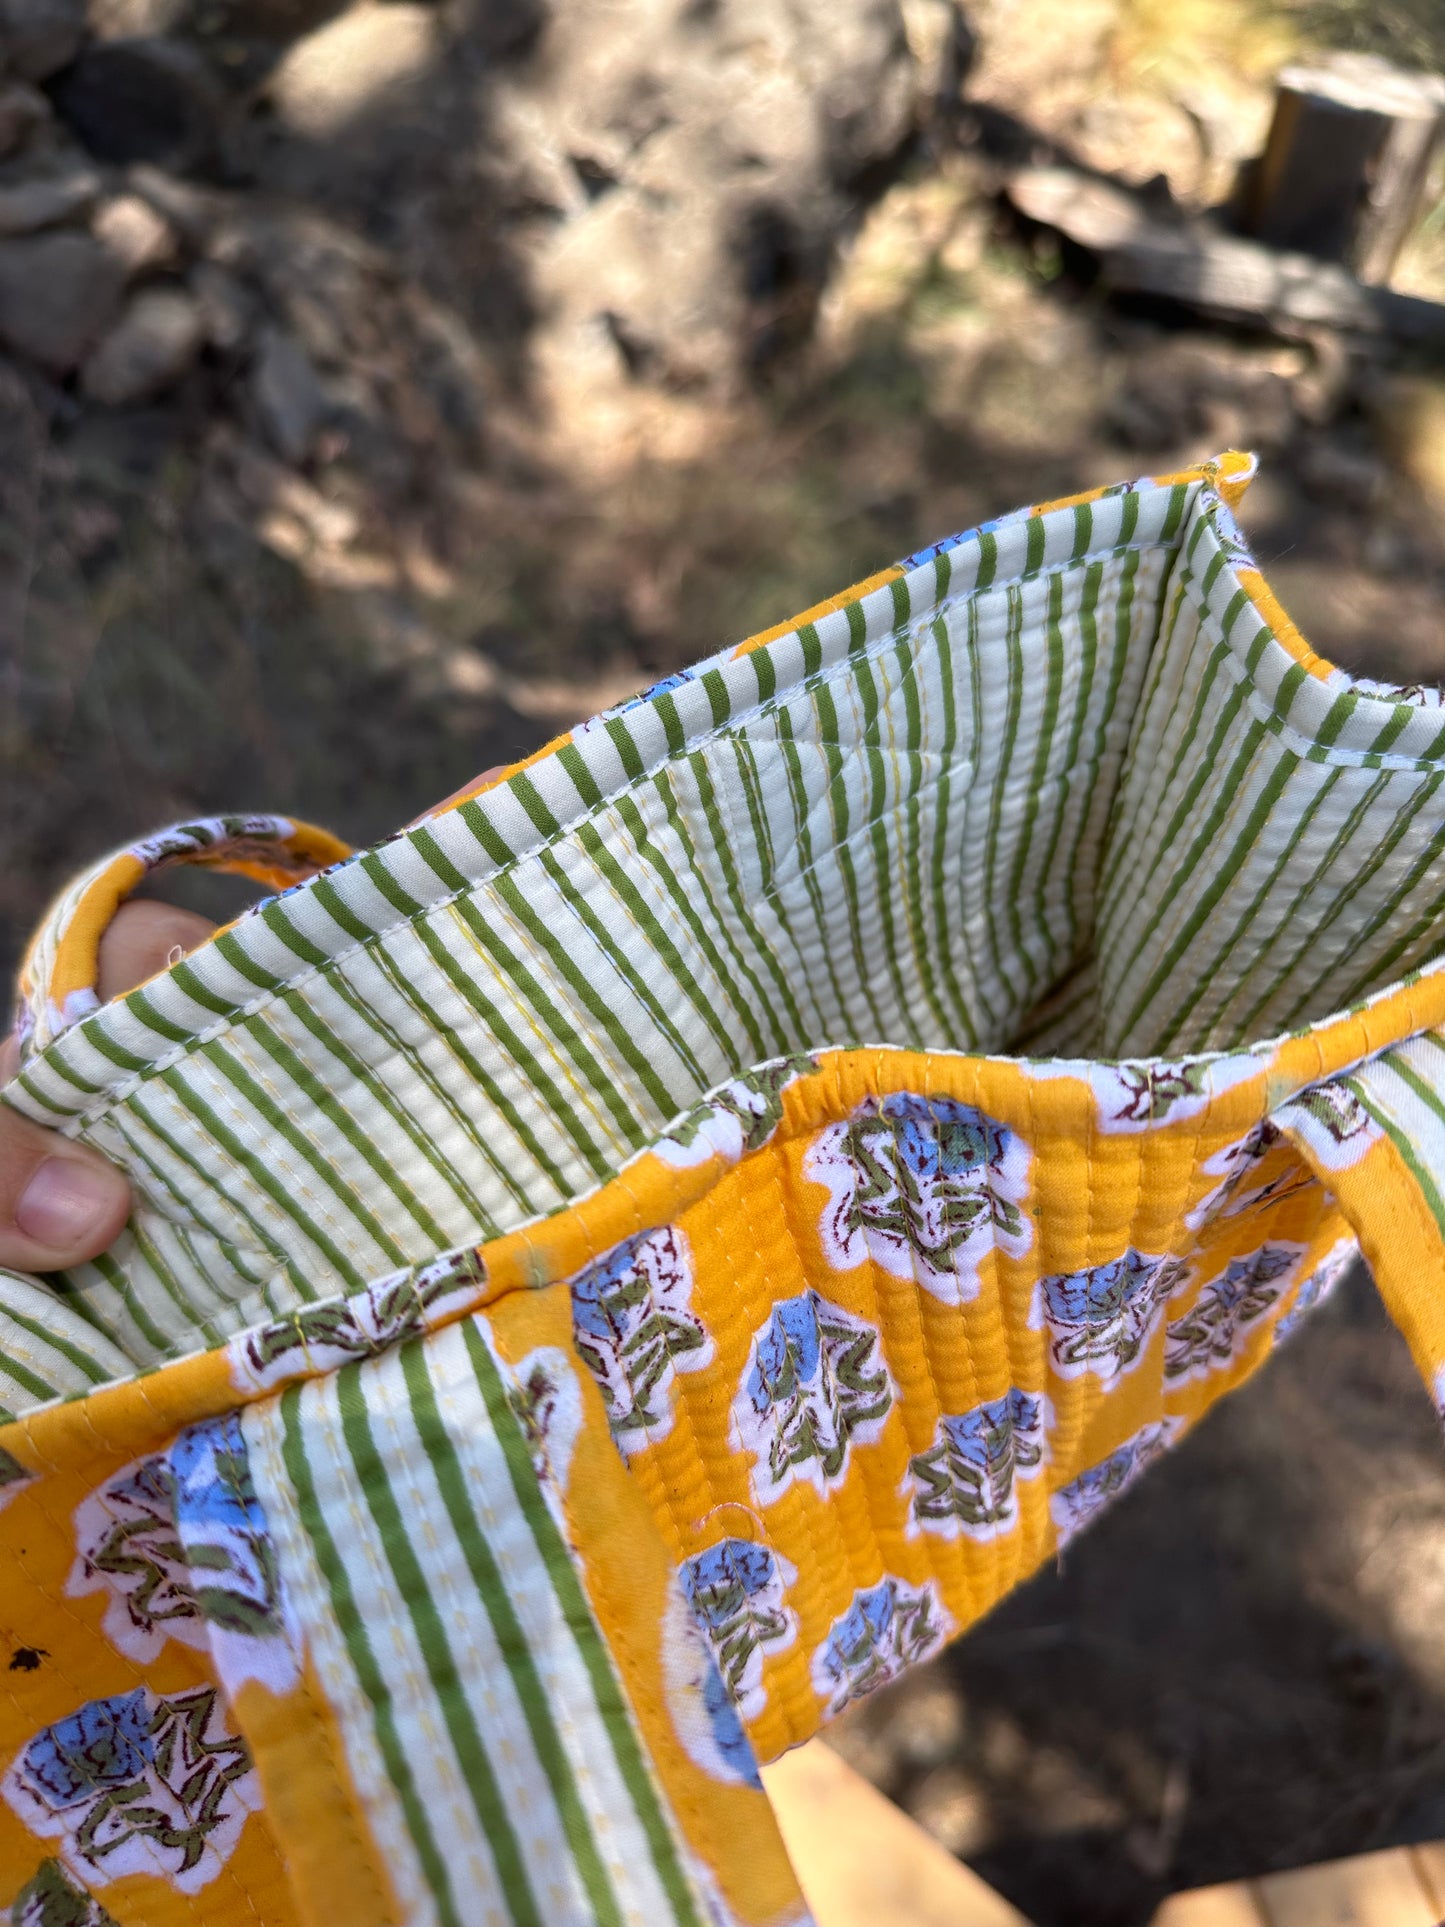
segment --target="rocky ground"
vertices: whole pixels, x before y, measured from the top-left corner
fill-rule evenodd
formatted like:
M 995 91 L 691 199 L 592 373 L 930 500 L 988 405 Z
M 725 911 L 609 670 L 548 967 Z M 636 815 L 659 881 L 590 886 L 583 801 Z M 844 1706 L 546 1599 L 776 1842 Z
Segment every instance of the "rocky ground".
M 0 931 L 7 967 L 50 888 L 121 835 L 206 808 L 290 808 L 364 841 L 625 692 L 938 536 L 1023 502 L 1246 444 L 1266 459 L 1244 519 L 1283 598 L 1321 651 L 1354 667 L 1411 681 L 1445 674 L 1445 375 L 1326 336 L 1260 339 L 1106 301 L 1082 264 L 1010 223 L 997 192 L 1010 163 L 1060 155 L 1190 207 L 1220 203 L 1265 130 L 1271 72 L 1302 47 L 1361 44 L 1445 69 L 1445 27 L 1436 0 L 1167 0 L 424 0 L 0 0 L 0 817 L 6 828 Z M 1429 1416 L 1363 1282 L 1077 1550 L 934 1670 L 847 1722 L 841 1743 L 929 1826 L 1048 1926 L 1139 1923 L 1168 1888 L 1445 1829 L 1445 1658 L 1433 1636 L 1445 1570 L 1445 1498 Z M 1445 224 L 1432 214 L 1408 246 L 1401 285 L 1445 292 Z M 225 886 L 201 878 L 191 901 L 219 910 Z

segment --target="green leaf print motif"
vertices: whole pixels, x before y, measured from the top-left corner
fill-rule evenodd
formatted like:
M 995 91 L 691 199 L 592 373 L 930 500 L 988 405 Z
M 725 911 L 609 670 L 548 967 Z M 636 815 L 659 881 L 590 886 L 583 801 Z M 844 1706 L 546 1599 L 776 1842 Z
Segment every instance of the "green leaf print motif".
M 34 1476 L 6 1448 L 0 1447 L 0 1511 L 4 1508 Z
M 1016 1388 L 961 1415 L 945 1415 L 939 1422 L 933 1446 L 912 1458 L 901 1490 L 910 1507 L 910 1530 L 924 1529 L 952 1539 L 961 1533 L 978 1540 L 994 1539 L 1018 1522 L 1017 1480 L 1035 1475 L 1045 1462 L 1047 1408 L 1043 1399 Z
M 690 1165 L 719 1154 L 732 1163 L 769 1142 L 783 1115 L 782 1093 L 800 1077 L 818 1071 L 817 1059 L 806 1055 L 793 1055 L 762 1066 L 731 1079 L 683 1117 L 656 1146 L 657 1154 L 676 1167 Z
M 248 1814 L 260 1807 L 260 1788 L 244 1738 L 228 1730 L 225 1704 L 216 1688 L 208 1684 L 164 1699 L 143 1686 L 108 1699 L 92 1701 L 33 1736 L 0 1780 L 0 1792 L 30 1832 L 61 1840 L 60 1856 L 81 1878 L 97 1873 L 107 1882 L 142 1873 L 166 1880 L 182 1893 L 193 1894 L 219 1876 L 235 1847 Z
M 1190 1309 L 1166 1327 L 1164 1378 L 1178 1381 L 1225 1369 L 1241 1355 L 1254 1329 L 1290 1288 L 1305 1248 L 1298 1244 L 1268 1243 L 1255 1252 L 1229 1261 L 1221 1275 L 1205 1284 Z
M 1032 1242 L 1032 1224 L 1021 1208 L 1027 1188 L 1031 1157 L 1022 1138 L 972 1107 L 953 1100 L 899 1093 L 864 1102 L 847 1122 L 826 1127 L 811 1144 L 804 1159 L 804 1175 L 826 1187 L 829 1197 L 819 1223 L 824 1249 L 833 1267 L 847 1271 L 870 1258 L 895 1276 L 916 1281 L 945 1303 L 960 1304 L 977 1297 L 982 1259 L 994 1248 L 1021 1257 Z
M 671 1429 L 673 1388 L 678 1374 L 700 1371 L 715 1356 L 712 1340 L 690 1307 L 692 1284 L 691 1256 L 682 1230 L 668 1226 L 626 1240 L 571 1279 L 572 1318 L 576 1347 L 601 1389 L 613 1436 L 626 1456 Z
M 306 1373 L 330 1370 L 355 1360 L 371 1357 L 429 1328 L 445 1310 L 460 1306 L 479 1291 L 486 1279 L 485 1266 L 476 1251 L 468 1249 L 388 1275 L 348 1297 L 308 1305 L 233 1338 L 228 1346 L 233 1380 L 245 1390 L 264 1390 Z
M 120 1927 L 114 1919 L 91 1894 L 73 1881 L 60 1863 L 54 1859 L 45 1861 L 18 1895 L 4 1918 L 7 1927 Z
M 743 1379 L 732 1408 L 732 1441 L 755 1458 L 753 1488 L 763 1504 L 772 1504 L 797 1479 L 807 1479 L 823 1496 L 845 1477 L 853 1444 L 869 1444 L 880 1436 L 896 1396 L 876 1328 L 811 1290 L 778 1303 L 753 1341 Z

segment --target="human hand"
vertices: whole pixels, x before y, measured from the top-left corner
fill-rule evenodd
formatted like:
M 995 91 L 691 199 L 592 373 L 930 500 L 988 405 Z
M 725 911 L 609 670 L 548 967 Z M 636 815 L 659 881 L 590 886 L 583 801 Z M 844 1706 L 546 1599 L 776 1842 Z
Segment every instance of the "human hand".
M 124 1175 L 92 1149 L 47 1130 L 0 1104 L 0 1266 L 31 1272 L 57 1271 L 98 1255 L 115 1239 L 130 1213 L 130 1190 Z M 102 1001 L 122 995 L 205 941 L 216 927 L 201 915 L 153 901 L 135 899 L 122 905 L 101 939 L 97 989 Z M 0 1083 L 9 1082 L 18 1067 L 18 1049 L 12 1037 L 0 1049 Z
M 0 1104 L 0 1267 L 32 1272 L 58 1271 L 95 1257 L 112 1243 L 130 1215 L 130 1189 L 123 1174 L 93 1150 L 47 1130 Z M 119 907 L 99 945 L 97 990 L 102 1002 L 123 995 L 206 941 L 217 926 L 198 914 L 151 900 L 132 899 Z M 426 813 L 430 815 L 471 794 L 501 773 L 498 766 L 488 769 Z M 0 1046 L 0 1085 L 8 1082 L 18 1069 L 18 1050 L 13 1037 Z

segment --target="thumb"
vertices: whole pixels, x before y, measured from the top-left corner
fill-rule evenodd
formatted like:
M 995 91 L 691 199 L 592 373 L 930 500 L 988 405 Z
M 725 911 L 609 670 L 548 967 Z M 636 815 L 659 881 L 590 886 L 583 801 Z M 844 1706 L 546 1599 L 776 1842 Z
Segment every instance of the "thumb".
M 0 1104 L 0 1265 L 27 1272 L 55 1271 L 96 1256 L 114 1241 L 130 1213 L 130 1190 L 124 1175 L 92 1150 L 46 1130 Z
M 131 1197 L 125 1176 L 92 1149 L 43 1128 L 0 1103 L 0 1266 L 31 1272 L 57 1271 L 94 1257 L 112 1243 L 130 1215 Z M 123 904 L 100 941 L 98 991 L 103 1000 L 122 995 L 204 940 L 215 926 L 196 914 L 145 900 Z M 13 1039 L 0 1050 L 0 1083 L 8 1082 L 18 1069 L 18 1053 Z

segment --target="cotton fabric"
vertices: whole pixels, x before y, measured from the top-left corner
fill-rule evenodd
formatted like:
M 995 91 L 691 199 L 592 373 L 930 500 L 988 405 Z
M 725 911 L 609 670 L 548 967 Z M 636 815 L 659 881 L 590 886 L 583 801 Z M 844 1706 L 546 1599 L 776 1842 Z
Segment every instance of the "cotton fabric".
M 1198 470 L 1027 511 L 952 540 L 590 722 L 494 784 L 360 856 L 285 818 L 210 819 L 120 853 L 72 885 L 36 937 L 21 988 L 25 1065 L 5 1101 L 115 1157 L 137 1190 L 133 1222 L 106 1257 L 56 1279 L 0 1279 L 0 1571 L 16 1654 L 0 1707 L 0 1901 L 19 1922 L 383 1922 L 800 1921 L 804 1913 L 756 1769 L 964 1629 L 1076 1533 L 1291 1333 L 1362 1247 L 1438 1405 L 1445 1403 L 1445 899 L 1436 872 L 1445 824 L 1445 718 L 1438 695 L 1352 680 L 1311 653 L 1262 583 L 1231 514 L 1253 464 L 1231 455 Z M 93 992 L 98 936 L 139 877 L 174 859 L 241 864 L 278 892 L 151 984 L 102 1007 Z

